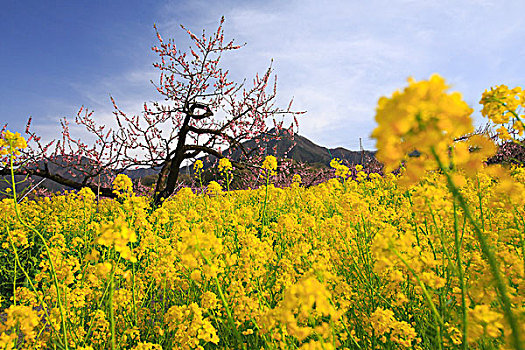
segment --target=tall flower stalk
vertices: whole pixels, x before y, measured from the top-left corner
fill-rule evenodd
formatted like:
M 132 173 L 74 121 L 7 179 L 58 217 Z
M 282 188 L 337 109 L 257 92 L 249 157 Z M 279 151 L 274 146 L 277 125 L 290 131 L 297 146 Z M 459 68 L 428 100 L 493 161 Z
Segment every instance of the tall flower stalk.
M 402 91 L 395 92 L 390 98 L 382 97 L 378 103 L 376 118 L 378 125 L 372 135 L 377 141 L 377 159 L 384 163 L 386 171 L 391 171 L 403 164 L 406 170 L 400 180 L 401 185 L 409 187 L 419 182 L 427 171 L 439 170 L 445 176 L 448 188 L 459 205 L 472 228 L 492 274 L 505 316 L 511 328 L 514 347 L 519 350 L 524 349 L 521 340 L 521 330 L 511 304 L 505 280 L 501 273 L 498 261 L 484 233 L 474 218 L 467 202 L 459 188 L 467 182 L 465 176 L 473 178 L 480 172 L 484 171 L 495 174 L 502 184 L 502 188 L 511 198 L 521 191 L 504 169 L 496 167 L 485 169 L 485 161 L 496 153 L 497 147 L 488 137 L 481 135 L 464 136 L 472 133 L 474 129 L 471 115 L 473 111 L 462 99 L 460 93 L 447 93 L 448 87 L 442 77 L 434 75 L 427 81 L 416 81 L 409 78 L 409 85 Z M 512 124 L 523 133 L 523 124 L 517 114 L 510 111 L 525 103 L 525 99 L 507 98 L 509 94 L 521 93 L 521 89 L 510 91 L 503 88 L 485 92 L 481 101 L 484 105 L 483 113 L 497 123 L 507 123 L 512 116 L 515 120 Z M 466 319 L 464 310 L 464 316 L 463 339 L 466 339 Z M 506 134 L 506 129 L 502 128 L 499 133 Z M 456 250 L 460 248 L 456 237 Z M 460 266 L 460 279 L 462 274 Z
M 261 216 L 262 220 L 262 225 L 265 226 L 268 222 L 267 213 L 266 213 L 268 198 L 268 189 L 270 182 L 270 177 L 275 174 L 277 167 L 277 161 L 276 157 L 270 155 L 266 157 L 262 165 L 262 169 L 264 170 L 265 178 L 265 197 Z
M 45 239 L 40 232 L 33 227 L 27 224 L 21 217 L 18 206 L 16 184 L 14 170 L 14 160 L 16 156 L 20 154 L 19 150 L 27 147 L 26 140 L 17 133 L 13 133 L 8 130 L 6 130 L 0 139 L 0 155 L 6 155 L 8 159 L 11 172 L 11 181 L 13 196 L 13 201 L 17 220 L 25 227 L 35 233 L 39 238 L 44 246 L 48 259 L 57 295 L 57 302 L 60 312 L 61 323 L 62 327 L 63 345 L 66 350 L 69 348 L 68 345 L 67 329 L 65 315 L 65 311 L 62 300 L 60 288 L 54 264 L 49 247 Z

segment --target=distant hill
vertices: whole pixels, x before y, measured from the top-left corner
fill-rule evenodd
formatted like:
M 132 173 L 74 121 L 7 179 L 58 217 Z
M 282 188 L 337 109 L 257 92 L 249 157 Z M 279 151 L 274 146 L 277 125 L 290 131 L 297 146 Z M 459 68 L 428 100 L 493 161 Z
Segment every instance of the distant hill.
M 351 151 L 341 147 L 333 148 L 329 148 L 318 145 L 314 143 L 305 137 L 295 133 L 293 140 L 283 134 L 282 140 L 271 140 L 267 143 L 260 141 L 259 146 L 266 149 L 266 154 L 275 156 L 278 158 L 287 158 L 292 159 L 298 162 L 328 166 L 333 158 L 338 158 L 352 164 L 360 164 L 367 159 L 374 159 L 375 151 Z M 242 152 L 238 150 L 230 154 L 228 149 L 222 153 L 233 160 L 239 160 Z M 245 149 L 252 149 L 258 145 L 254 140 L 243 142 Z M 209 161 L 205 161 L 205 165 L 213 164 L 216 157 L 208 156 Z M 270 133 L 274 132 L 273 128 Z M 273 150 L 275 147 L 275 153 Z
M 289 158 L 295 161 L 323 167 L 328 167 L 331 159 L 338 158 L 351 164 L 362 164 L 362 160 L 366 161 L 374 159 L 375 151 L 352 151 L 341 147 L 333 148 L 327 148 L 316 144 L 299 134 L 295 134 L 293 141 L 285 136 L 280 140 L 271 140 L 267 143 L 260 141 L 259 145 L 266 149 L 266 154 L 275 156 L 278 158 Z M 133 170 L 127 170 L 123 172 L 133 180 L 136 180 L 157 175 L 161 168 L 141 168 Z M 71 189 L 47 179 L 41 185 L 52 191 L 58 191 L 67 190 Z M 50 170 L 58 173 L 65 177 L 70 177 L 66 170 L 56 165 L 50 164 Z M 232 153 L 228 150 L 224 150 L 223 154 L 233 160 L 239 160 L 241 155 L 239 150 Z M 208 168 L 214 164 L 216 159 L 213 156 L 203 157 L 204 168 Z M 248 150 L 253 149 L 257 144 L 254 140 L 250 140 L 243 143 L 244 147 Z M 3 180 L 0 184 L 0 190 L 3 190 L 8 186 Z M 187 174 L 188 168 L 184 166 L 181 170 L 181 174 Z M 33 180 L 36 185 L 42 178 L 34 176 Z M 25 188 L 27 184 L 20 184 L 19 189 Z M 20 181 L 25 177 L 17 176 L 17 181 Z M 88 164 L 87 159 L 81 163 Z M 272 129 L 270 133 L 275 132 Z M 275 153 L 273 150 L 275 146 Z

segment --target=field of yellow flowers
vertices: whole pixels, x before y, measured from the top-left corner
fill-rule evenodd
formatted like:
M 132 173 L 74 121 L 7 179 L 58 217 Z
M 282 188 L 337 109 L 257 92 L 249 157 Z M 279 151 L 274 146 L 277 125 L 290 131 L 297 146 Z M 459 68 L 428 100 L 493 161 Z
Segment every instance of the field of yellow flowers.
M 448 93 L 443 79 L 434 75 L 427 81 L 409 81 L 408 87 L 378 102 L 376 121 L 377 156 L 388 172 L 403 164 L 400 175 L 367 174 L 356 165 L 357 178 L 348 177 L 349 169 L 336 160 L 331 161 L 338 177 L 320 185 L 304 189 L 298 176 L 290 188 L 276 188 L 270 183 L 277 164 L 271 156 L 263 163 L 267 184 L 255 190 L 228 191 L 215 182 L 202 194 L 196 195 L 185 187 L 159 207 L 152 210 L 148 198 L 134 195 L 130 180 L 121 174 L 113 184 L 120 198 L 99 200 L 90 189 L 17 203 L 16 198 L 0 201 L 0 277 L 1 283 L 0 349 L 454 349 L 524 349 L 525 336 L 525 168 L 519 167 L 486 166 L 483 161 L 497 150 L 490 138 L 480 135 L 459 141 L 455 139 L 473 131 L 470 109 L 457 93 Z M 499 86 L 483 93 L 483 114 L 499 125 L 503 137 L 524 129 L 517 108 L 525 106 L 525 95 L 519 90 Z M 19 135 L 6 132 L 1 140 L 2 152 L 12 158 L 26 143 Z M 225 159 L 219 166 L 226 172 L 231 165 Z M 406 156 L 417 149 L 418 157 Z

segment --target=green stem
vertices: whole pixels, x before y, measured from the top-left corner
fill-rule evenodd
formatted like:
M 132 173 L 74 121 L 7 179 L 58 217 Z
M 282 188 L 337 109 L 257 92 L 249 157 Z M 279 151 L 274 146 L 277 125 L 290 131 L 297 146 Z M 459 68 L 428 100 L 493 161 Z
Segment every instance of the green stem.
M 461 253 L 461 244 L 459 236 L 459 229 L 457 219 L 457 207 L 455 199 L 454 202 L 454 227 L 456 252 L 457 266 L 458 272 L 461 291 L 462 313 L 463 328 L 462 341 L 462 349 L 467 350 L 468 348 L 467 340 L 468 320 L 467 314 L 466 295 L 466 287 L 464 277 L 464 273 L 462 264 Z
M 135 263 L 132 263 L 132 292 L 133 306 L 133 310 L 134 326 L 137 326 L 138 322 L 137 321 L 137 312 L 136 305 L 135 286 Z
M 49 311 L 40 293 L 38 293 L 36 288 L 33 283 L 30 277 L 22 265 L 16 248 L 11 237 L 9 230 L 7 226 L 8 237 L 15 256 L 15 262 L 19 267 L 26 278 L 32 290 L 35 294 L 35 295 L 38 299 L 43 309 L 47 316 L 48 317 L 50 317 Z M 55 331 L 56 333 L 56 331 L 52 325 L 51 324 L 53 331 Z M 42 331 L 45 327 L 40 331 L 39 336 Z
M 439 312 L 438 311 L 431 297 L 424 284 L 420 279 L 417 273 L 406 261 L 395 248 L 391 248 L 394 253 L 401 261 L 406 267 L 413 275 L 416 279 L 430 307 L 435 319 L 438 323 L 440 328 L 444 328 L 444 323 Z
M 237 338 L 239 338 L 238 331 L 233 318 L 232 314 L 221 287 L 218 279 L 215 275 L 214 278 L 216 285 L 218 289 L 219 295 L 227 313 L 229 321 Z
M 265 197 L 263 209 L 262 216 L 262 225 L 265 226 L 267 200 L 268 196 L 269 175 L 269 170 L 267 170 L 266 175 L 266 182 L 265 193 Z
M 13 285 L 13 305 L 16 306 L 16 284 L 17 268 L 17 264 L 15 260 L 14 266 L 14 270 Z M 12 239 L 9 236 L 10 240 Z M 13 248 L 14 250 L 14 245 Z
M 85 346 L 89 336 L 90 336 L 91 331 L 94 324 L 95 319 L 94 316 L 91 320 L 90 325 L 88 328 L 88 330 L 85 334 L 82 344 Z M 108 280 L 108 283 L 101 297 L 97 306 L 96 310 L 100 309 L 104 300 L 104 299 L 110 288 L 110 284 Z M 112 280 L 115 272 L 115 267 L 119 264 L 121 257 L 120 255 L 117 261 L 115 265 L 114 263 L 111 273 L 110 271 L 110 277 Z
M 200 184 L 201 193 L 202 191 L 203 186 L 202 182 L 202 179 L 200 169 L 198 171 L 199 182 Z
M 229 321 L 235 335 L 236 340 L 239 342 L 241 338 L 241 337 L 237 328 L 227 301 L 224 295 L 222 288 L 218 279 L 217 275 L 215 275 L 214 278 L 221 300 L 227 314 L 228 318 Z M 199 248 L 197 248 L 201 256 L 210 267 L 212 265 L 210 260 L 205 256 Z
M 114 309 L 113 304 L 114 284 L 114 274 L 112 274 L 110 278 L 110 289 L 109 298 L 110 318 L 111 338 L 111 350 L 115 350 L 115 328 Z M 116 267 L 111 268 L 114 270 L 115 268 Z

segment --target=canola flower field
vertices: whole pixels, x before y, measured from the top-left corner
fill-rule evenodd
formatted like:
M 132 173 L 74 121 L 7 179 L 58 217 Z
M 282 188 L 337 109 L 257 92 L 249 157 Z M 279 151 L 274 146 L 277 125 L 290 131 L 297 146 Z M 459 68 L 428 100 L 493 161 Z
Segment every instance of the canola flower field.
M 314 187 L 303 188 L 297 175 L 291 188 L 276 188 L 270 183 L 278 161 L 270 155 L 263 164 L 267 183 L 259 189 L 231 191 L 213 182 L 202 195 L 185 188 L 153 210 L 149 198 L 134 195 L 130 179 L 119 174 L 113 184 L 119 199 L 97 199 L 91 189 L 16 203 L 16 197 L 0 201 L 0 274 L 1 282 L 0 349 L 523 349 L 525 326 L 525 168 L 484 164 L 497 147 L 487 136 L 479 135 L 459 141 L 454 139 L 473 131 L 470 109 L 457 93 L 448 93 L 444 79 L 434 75 L 427 81 L 409 81 L 409 86 L 379 101 L 376 118 L 377 157 L 385 166 L 386 175 L 368 174 L 358 165 L 355 179 L 348 176 L 350 169 L 334 159 L 337 178 Z M 514 130 L 520 136 L 524 128 L 518 110 L 525 105 L 523 91 L 499 86 L 483 93 L 483 114 L 500 126 L 500 136 L 511 138 Z M 1 152 L 11 163 L 26 146 L 24 138 L 6 131 L 0 141 Z M 231 164 L 225 159 L 219 165 L 227 180 L 231 179 Z M 400 175 L 388 173 L 404 162 Z M 419 157 L 406 157 L 417 148 Z

